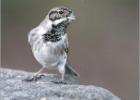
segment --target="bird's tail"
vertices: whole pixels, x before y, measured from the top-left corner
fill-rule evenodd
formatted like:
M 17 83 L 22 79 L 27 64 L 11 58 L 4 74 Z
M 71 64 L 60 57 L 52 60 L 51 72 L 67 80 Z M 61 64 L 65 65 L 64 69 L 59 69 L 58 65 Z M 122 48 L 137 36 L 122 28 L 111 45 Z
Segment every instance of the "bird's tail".
M 71 65 L 67 63 L 65 67 L 65 70 L 66 74 L 74 76 L 79 76 L 79 75 Z

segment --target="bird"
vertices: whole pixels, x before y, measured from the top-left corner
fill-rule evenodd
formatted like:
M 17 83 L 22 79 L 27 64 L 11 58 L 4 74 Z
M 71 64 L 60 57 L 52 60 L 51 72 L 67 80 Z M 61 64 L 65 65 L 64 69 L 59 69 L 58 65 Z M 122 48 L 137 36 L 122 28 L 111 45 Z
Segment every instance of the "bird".
M 31 30 L 28 34 L 28 41 L 30 45 L 33 55 L 37 61 L 39 63 L 42 65 L 41 69 L 40 69 L 35 73 L 34 74 L 32 78 L 28 80 L 36 80 L 38 79 L 41 72 L 45 69 L 58 70 L 61 75 L 61 80 L 64 81 L 65 79 L 65 75 L 67 74 L 71 76 L 77 76 L 79 75 L 73 67 L 69 64 L 67 59 L 68 57 L 69 47 L 68 34 L 66 31 L 66 30 L 70 23 L 74 21 L 76 19 L 75 15 L 73 11 L 67 7 L 63 6 L 58 6 L 60 7 L 55 7 L 50 10 L 44 20 L 36 27 Z

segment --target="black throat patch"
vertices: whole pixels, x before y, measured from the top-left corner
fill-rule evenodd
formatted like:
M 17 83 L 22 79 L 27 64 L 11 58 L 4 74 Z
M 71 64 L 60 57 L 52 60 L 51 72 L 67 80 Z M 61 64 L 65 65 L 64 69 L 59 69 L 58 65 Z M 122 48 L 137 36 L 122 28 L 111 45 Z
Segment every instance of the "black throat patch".
M 44 40 L 44 42 L 50 41 L 51 42 L 56 42 L 61 40 L 61 34 L 53 34 L 50 32 L 46 34 L 43 34 Z
M 43 34 L 44 42 L 50 41 L 51 42 L 56 42 L 61 40 L 62 39 L 62 35 L 66 34 L 65 33 L 65 28 L 66 28 L 64 24 L 60 24 L 56 26 L 51 26 L 53 27 L 51 31 L 45 34 Z

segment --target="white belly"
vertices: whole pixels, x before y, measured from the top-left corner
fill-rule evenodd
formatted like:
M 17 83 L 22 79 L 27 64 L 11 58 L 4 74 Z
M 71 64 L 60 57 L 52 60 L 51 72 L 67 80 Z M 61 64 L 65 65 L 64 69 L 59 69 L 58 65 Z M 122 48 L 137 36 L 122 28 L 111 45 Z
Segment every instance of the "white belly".
M 63 61 L 67 61 L 64 59 L 67 59 L 67 55 L 64 51 L 64 46 L 63 48 L 64 43 L 63 40 L 60 40 L 60 41 L 56 43 L 52 43 L 50 42 L 42 44 L 42 46 L 38 49 L 34 51 L 33 52 L 34 56 L 39 63 L 44 67 L 48 68 L 49 69 L 54 69 L 58 67 L 60 63 L 61 64 L 65 62 Z

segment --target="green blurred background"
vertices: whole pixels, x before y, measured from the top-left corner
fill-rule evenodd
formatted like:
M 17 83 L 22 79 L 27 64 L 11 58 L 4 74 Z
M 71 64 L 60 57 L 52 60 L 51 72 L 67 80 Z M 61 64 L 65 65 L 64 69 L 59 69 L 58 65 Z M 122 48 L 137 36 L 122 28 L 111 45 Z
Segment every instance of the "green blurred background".
M 36 61 L 33 56 L 31 52 L 30 47 L 27 42 L 27 35 L 30 30 L 38 25 L 45 17 L 47 13 L 51 8 L 64 5 L 70 8 L 75 12 L 77 20 L 70 25 L 68 29 L 70 44 L 70 48 L 69 59 L 70 63 L 74 65 L 76 70 L 80 73 L 80 80 L 82 84 L 93 84 L 99 86 L 105 87 L 124 100 L 138 100 L 138 53 L 138 18 L 139 0 L 2 0 L 2 9 L 1 13 L 2 29 L 2 66 L 8 68 L 19 69 L 29 71 L 37 71 L 41 66 Z M 45 70 L 49 73 L 50 71 Z

